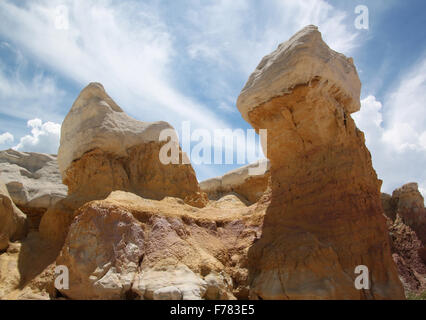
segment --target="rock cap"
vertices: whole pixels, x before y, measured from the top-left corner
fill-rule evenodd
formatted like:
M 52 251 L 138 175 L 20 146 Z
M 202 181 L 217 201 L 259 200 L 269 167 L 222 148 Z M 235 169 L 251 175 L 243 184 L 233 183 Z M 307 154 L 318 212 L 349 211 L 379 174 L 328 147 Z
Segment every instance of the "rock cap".
M 297 85 L 307 84 L 316 79 L 325 82 L 332 86 L 336 87 L 336 94 L 349 101 L 344 106 L 350 114 L 360 109 L 360 94 L 361 84 L 353 60 L 329 48 L 322 38 L 321 34 L 316 26 L 309 25 L 298 32 L 286 42 L 280 44 L 276 50 L 263 58 L 244 86 L 237 101 L 237 106 L 244 119 L 250 123 L 248 115 L 250 111 L 273 98 L 284 95 L 292 90 Z

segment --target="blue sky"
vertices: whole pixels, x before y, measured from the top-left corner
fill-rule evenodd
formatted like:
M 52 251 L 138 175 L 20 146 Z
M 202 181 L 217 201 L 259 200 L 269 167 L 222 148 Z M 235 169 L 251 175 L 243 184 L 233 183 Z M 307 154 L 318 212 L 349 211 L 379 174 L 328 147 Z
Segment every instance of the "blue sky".
M 139 120 L 150 121 L 164 120 L 170 122 L 179 132 L 182 121 L 190 120 L 192 128 L 251 128 L 240 116 L 235 104 L 240 91 L 248 77 L 262 58 L 304 26 L 310 24 L 318 25 L 326 42 L 335 50 L 353 57 L 362 82 L 362 110 L 354 116 L 358 126 L 365 132 L 368 146 L 372 154 L 374 167 L 383 181 L 383 190 L 389 192 L 406 182 L 417 181 L 425 194 L 426 188 L 426 36 L 424 25 L 426 14 L 426 1 L 420 0 L 398 1 L 394 0 L 380 1 L 271 0 L 263 1 L 250 0 L 126 1 L 18 1 L 2 0 L 0 4 L 0 150 L 15 146 L 18 150 L 56 153 L 59 141 L 60 125 L 81 89 L 91 81 L 101 82 L 112 98 L 129 114 Z M 199 180 L 220 175 L 240 165 L 194 165 Z M 369 30 L 355 29 L 355 7 L 361 3 L 369 8 Z M 63 12 L 62 7 L 67 9 L 67 28 L 58 20 Z

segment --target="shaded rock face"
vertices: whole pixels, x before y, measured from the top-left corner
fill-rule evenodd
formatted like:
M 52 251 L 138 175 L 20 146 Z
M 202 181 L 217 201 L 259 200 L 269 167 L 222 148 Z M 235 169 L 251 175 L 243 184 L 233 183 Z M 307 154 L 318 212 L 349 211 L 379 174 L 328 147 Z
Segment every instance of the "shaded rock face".
M 402 222 L 411 228 L 416 233 L 418 238 L 422 241 L 423 244 L 426 244 L 426 210 L 424 206 L 424 201 L 423 197 L 419 191 L 417 183 L 408 183 L 393 191 L 392 196 L 382 193 L 382 203 L 386 216 L 394 222 L 398 216 L 401 218 Z
M 423 257 L 426 248 L 415 232 L 411 228 L 411 227 L 405 224 L 400 216 L 397 216 L 394 221 L 388 220 L 388 225 L 391 242 L 392 256 L 397 266 L 399 275 L 404 287 L 406 294 L 412 293 L 419 294 L 426 290 L 426 261 Z
M 393 221 L 396 219 L 396 215 L 397 211 L 396 208 L 397 204 L 395 200 L 395 199 L 392 198 L 392 196 L 386 193 L 381 193 L 381 200 L 384 213 L 389 219 Z
M 42 215 L 46 210 L 54 205 L 60 200 L 66 197 L 67 193 L 67 187 L 62 183 L 62 179 L 58 168 L 57 159 L 55 155 L 30 152 L 20 152 L 11 149 L 0 152 L 0 177 L 4 182 L 14 203 L 24 212 L 28 215 L 30 223 L 30 227 L 37 229 Z
M 9 241 L 12 241 L 24 238 L 26 235 L 28 227 L 27 218 L 25 214 L 18 208 L 16 206 L 13 202 L 4 183 L 0 180 L 0 251 L 7 249 L 9 245 Z
M 220 177 L 213 178 L 200 182 L 200 189 L 207 194 L 210 199 L 215 200 L 221 198 L 225 195 L 232 193 L 235 193 L 241 196 L 250 204 L 256 203 L 264 193 L 267 188 L 270 177 L 269 167 L 270 169 L 269 160 L 265 159 L 231 171 Z M 259 168 L 261 172 L 256 172 L 256 174 L 251 174 L 250 169 L 254 168 Z
M 31 229 L 26 238 L 16 242 L 10 243 L 7 251 L 0 255 L 0 300 L 48 300 L 56 296 L 54 285 L 54 280 L 55 274 L 54 270 L 57 251 L 53 250 L 49 243 L 40 238 L 39 233 Z
M 115 191 L 107 199 L 88 203 L 78 210 L 77 214 L 70 227 L 67 238 L 56 263 L 67 266 L 70 271 L 70 289 L 60 291 L 66 297 L 76 299 L 122 299 L 130 297 L 141 299 L 231 299 L 248 297 L 248 288 L 247 253 L 248 249 L 259 234 L 266 206 L 261 204 L 248 207 L 241 202 L 223 207 L 219 203 L 200 209 L 185 204 L 178 198 L 166 198 L 160 201 L 144 199 L 130 193 Z
M 424 200 L 418 189 L 417 183 L 408 183 L 397 189 L 391 195 L 382 194 L 382 203 L 388 218 L 388 227 L 391 240 L 393 257 L 395 262 L 406 293 L 411 293 L 418 294 L 426 290 L 426 210 L 424 207 Z
M 177 197 L 183 199 L 193 206 L 204 207 L 208 201 L 207 196 L 200 191 L 194 170 L 190 164 L 163 164 L 160 160 L 160 149 L 167 143 L 174 143 L 179 151 L 178 155 L 180 160 L 186 159 L 186 155 L 177 144 L 177 137 L 173 128 L 167 122 L 146 122 L 138 121 L 128 116 L 108 95 L 100 83 L 90 83 L 79 95 L 65 119 L 61 128 L 61 138 L 58 156 L 58 162 L 63 181 L 68 187 L 68 196 L 46 212 L 40 224 L 40 231 L 43 237 L 61 245 L 65 238 L 67 229 L 75 210 L 88 201 L 106 198 L 114 190 L 128 191 L 141 196 L 152 199 L 161 199 L 167 196 Z M 160 141 L 160 134 L 165 130 L 171 131 L 176 139 L 171 142 Z
M 403 290 L 390 254 L 390 246 L 380 200 L 380 183 L 372 166 L 370 154 L 365 146 L 363 133 L 357 129 L 350 115 L 359 109 L 360 82 L 352 60 L 331 50 L 323 41 L 316 27 L 308 26 L 263 59 L 244 87 L 236 104 L 244 117 L 256 129 L 268 129 L 267 157 L 271 163 L 271 179 L 272 199 L 266 213 L 262 236 L 250 249 L 249 260 L 251 298 L 272 299 L 359 299 L 404 298 Z M 370 290 L 357 290 L 353 284 L 357 275 L 353 272 L 358 265 L 365 265 L 369 268 L 371 285 Z
M 392 193 L 392 200 L 395 207 L 396 215 L 400 216 L 403 222 L 411 228 L 416 233 L 418 237 L 422 242 L 426 247 L 426 210 L 424 206 L 424 200 L 421 194 L 418 189 L 418 183 L 408 183 L 397 189 Z
M 408 183 L 397 189 L 393 191 L 392 196 L 397 205 L 397 209 L 412 209 L 417 208 L 424 209 L 424 201 L 423 197 L 419 191 L 417 183 Z

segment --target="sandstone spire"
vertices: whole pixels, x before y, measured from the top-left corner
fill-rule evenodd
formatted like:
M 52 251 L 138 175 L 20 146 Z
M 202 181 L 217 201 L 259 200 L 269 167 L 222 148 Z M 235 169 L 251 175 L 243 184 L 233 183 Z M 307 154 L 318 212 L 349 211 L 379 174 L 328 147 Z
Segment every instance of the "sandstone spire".
M 388 238 L 380 200 L 380 183 L 372 166 L 370 153 L 365 146 L 363 133 L 357 129 L 350 115 L 360 109 L 360 81 L 352 60 L 330 49 L 323 41 L 320 33 L 315 26 L 307 26 L 264 58 L 248 80 L 237 101 L 238 108 L 245 119 L 256 129 L 268 129 L 267 156 L 271 163 L 272 201 L 266 212 L 262 236 L 249 251 L 251 297 L 266 299 L 321 299 L 404 298 L 403 292 L 394 263 L 391 258 Z M 357 275 L 353 272 L 358 265 L 365 265 L 370 270 L 370 290 L 356 290 L 354 282 Z

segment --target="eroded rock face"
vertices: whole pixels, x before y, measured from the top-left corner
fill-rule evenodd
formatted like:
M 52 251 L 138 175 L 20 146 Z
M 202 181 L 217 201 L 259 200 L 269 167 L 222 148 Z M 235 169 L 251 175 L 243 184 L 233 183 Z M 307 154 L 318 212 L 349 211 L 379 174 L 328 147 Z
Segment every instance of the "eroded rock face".
M 46 210 L 54 205 L 60 200 L 66 197 L 67 193 L 67 187 L 62 183 L 62 179 L 58 168 L 57 159 L 55 155 L 30 152 L 20 152 L 10 149 L 4 151 L 0 151 L 0 177 L 6 185 L 10 195 L 15 204 L 25 213 L 27 214 L 31 223 L 30 227 L 37 229 L 42 215 Z
M 221 198 L 225 195 L 232 193 L 235 193 L 241 196 L 251 204 L 256 203 L 264 193 L 268 185 L 270 175 L 269 170 L 269 161 L 265 159 L 231 171 L 220 177 L 213 178 L 200 182 L 200 189 L 208 195 L 210 199 L 215 200 Z M 253 173 L 249 170 L 254 169 Z
M 423 197 L 419 191 L 417 183 L 408 183 L 397 189 L 392 193 L 392 197 L 397 204 L 397 209 L 403 209 L 405 208 L 410 209 L 417 208 L 424 209 L 424 201 Z
M 424 207 L 424 200 L 418 189 L 417 183 L 408 183 L 397 189 L 390 195 L 382 195 L 382 201 L 385 212 L 388 218 L 388 225 L 392 248 L 393 258 L 397 266 L 399 275 L 404 286 L 406 295 L 415 294 L 421 294 L 426 289 L 426 210 Z
M 350 114 L 360 109 L 360 82 L 352 60 L 330 49 L 323 41 L 316 27 L 308 26 L 299 32 L 275 51 L 264 58 L 250 77 L 237 102 L 238 108 L 245 119 L 256 129 L 267 129 L 267 157 L 271 163 L 271 176 L 272 200 L 267 210 L 261 239 L 252 246 L 249 253 L 250 287 L 251 298 L 274 299 L 397 299 L 405 297 L 390 252 L 390 246 L 380 200 L 380 183 L 372 166 L 370 154 L 365 146 L 363 133 L 357 129 Z M 371 290 L 357 290 L 353 284 L 357 275 L 353 272 L 358 265 L 365 265 L 370 269 Z
M 70 288 L 64 291 L 67 297 L 75 299 L 124 299 L 127 291 L 129 291 L 140 262 L 143 258 L 144 250 L 144 231 L 140 223 L 134 218 L 130 212 L 112 208 L 108 210 L 94 206 L 81 208 L 82 213 L 77 216 L 71 225 L 63 248 L 57 260 L 57 264 L 67 266 L 70 271 Z
M 396 205 L 395 199 L 392 198 L 392 196 L 386 193 L 381 193 L 381 200 L 383 209 L 385 214 L 389 219 L 393 221 L 396 219 L 396 215 L 397 211 L 396 209 L 397 203 Z
M 128 191 L 146 198 L 159 200 L 167 196 L 177 197 L 183 199 L 193 206 L 204 207 L 208 201 L 206 195 L 200 192 L 195 172 L 190 164 L 181 164 L 186 156 L 177 144 L 176 132 L 167 122 L 142 122 L 129 117 L 108 95 L 100 83 L 90 83 L 79 95 L 65 119 L 61 128 L 61 138 L 58 156 L 58 163 L 64 184 L 68 186 L 68 196 L 46 212 L 40 224 L 40 233 L 46 238 L 62 244 L 65 238 L 68 225 L 75 210 L 88 201 L 106 198 L 114 190 Z M 174 143 L 179 151 L 178 156 L 181 161 L 177 164 L 164 164 L 160 160 L 160 150 L 167 143 Z M 165 130 L 173 134 L 176 139 L 171 142 L 160 141 L 160 134 Z
M 11 199 L 7 189 L 4 183 L 0 180 L 0 251 L 7 249 L 9 245 L 9 241 L 21 239 L 26 235 L 28 227 L 27 218 L 25 214 L 19 209 L 16 206 Z
M 120 191 L 115 191 L 105 200 L 90 202 L 80 208 L 70 227 L 67 238 L 56 263 L 67 266 L 70 271 L 70 290 L 60 290 L 64 296 L 76 299 L 122 299 L 131 297 L 139 299 L 231 299 L 248 297 L 247 250 L 259 234 L 266 205 L 247 206 L 238 202 L 221 207 L 220 203 L 201 209 L 187 205 L 181 199 L 168 197 L 160 201 L 144 199 L 133 194 Z
M 395 190 L 392 195 L 392 198 L 395 204 L 396 202 L 397 215 L 399 215 L 404 223 L 412 228 L 416 233 L 418 237 L 422 242 L 425 247 L 426 245 L 426 210 L 424 204 L 424 200 L 421 194 L 418 189 L 418 183 L 409 183 Z
M 64 183 L 69 186 L 69 195 L 76 193 L 87 195 L 93 195 L 94 199 L 103 199 L 112 191 L 117 190 L 129 191 L 147 198 L 161 199 L 167 196 L 172 196 L 182 198 L 199 191 L 196 177 L 191 165 L 175 164 L 164 165 L 160 160 L 159 153 L 162 146 L 165 142 L 160 142 L 160 133 L 164 130 L 175 131 L 167 122 L 142 122 L 129 117 L 107 94 L 101 84 L 91 82 L 80 94 L 63 122 L 61 130 L 61 140 L 58 156 L 59 167 L 62 174 Z M 180 158 L 185 156 L 181 151 Z
M 409 295 L 410 293 L 419 294 L 426 290 L 426 261 L 423 257 L 426 248 L 415 232 L 411 228 L 403 222 L 402 218 L 398 215 L 394 221 L 388 218 L 388 226 L 391 239 L 393 258 L 397 266 L 399 275 L 404 287 L 406 295 Z
M 393 222 L 399 216 L 404 224 L 410 227 L 417 235 L 424 245 L 426 245 L 426 210 L 424 206 L 424 201 L 423 197 L 419 191 L 417 183 L 408 183 L 393 191 L 392 196 L 384 194 L 382 194 L 382 203 L 386 214 Z

